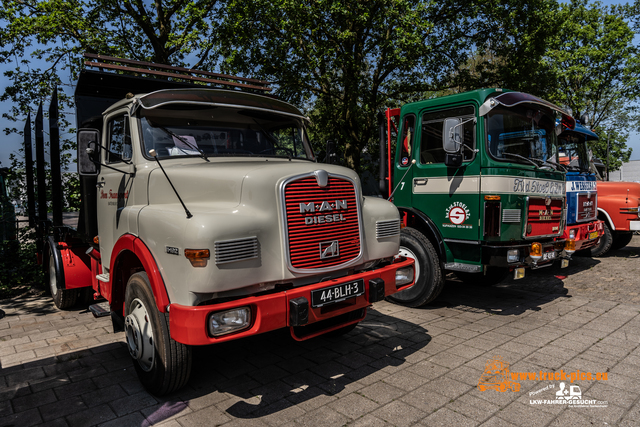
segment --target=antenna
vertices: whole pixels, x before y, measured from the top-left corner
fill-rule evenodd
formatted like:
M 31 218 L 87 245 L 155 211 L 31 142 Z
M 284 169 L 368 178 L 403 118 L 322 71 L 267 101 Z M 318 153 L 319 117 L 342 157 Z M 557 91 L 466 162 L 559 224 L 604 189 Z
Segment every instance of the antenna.
M 189 219 L 193 216 L 187 208 L 178 193 L 165 171 L 157 157 L 157 153 L 155 149 L 152 149 L 148 152 L 150 156 L 154 158 L 164 174 L 176 195 L 183 207 L 185 211 L 187 218 L 188 219 Z

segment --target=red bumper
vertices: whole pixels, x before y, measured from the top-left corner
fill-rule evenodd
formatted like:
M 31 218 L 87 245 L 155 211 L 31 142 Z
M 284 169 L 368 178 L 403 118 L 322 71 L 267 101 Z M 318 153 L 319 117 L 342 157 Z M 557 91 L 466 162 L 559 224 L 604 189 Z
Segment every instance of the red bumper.
M 413 283 L 396 288 L 395 277 L 398 268 L 414 265 L 413 259 L 401 259 L 388 266 L 375 270 L 326 281 L 315 284 L 261 296 L 253 296 L 218 304 L 203 306 L 187 306 L 176 304 L 170 304 L 170 327 L 171 337 L 178 342 L 189 345 L 207 345 L 241 338 L 290 326 L 289 321 L 289 300 L 302 297 L 311 303 L 311 291 L 360 279 L 364 280 L 365 290 L 364 294 L 344 301 L 323 307 L 312 308 L 310 304 L 307 325 L 370 306 L 369 281 L 373 279 L 383 279 L 386 296 L 411 287 Z M 250 307 L 252 323 L 249 328 L 238 332 L 213 338 L 208 332 L 207 323 L 210 313 L 233 309 L 241 307 Z M 327 332 L 355 322 L 351 321 L 341 325 L 337 325 L 323 332 Z
M 599 239 L 604 233 L 604 222 L 600 220 L 597 220 L 592 222 L 566 226 L 562 238 L 565 239 L 569 239 L 572 230 L 574 230 L 574 237 L 576 245 L 576 250 L 586 249 L 596 245 L 598 243 Z

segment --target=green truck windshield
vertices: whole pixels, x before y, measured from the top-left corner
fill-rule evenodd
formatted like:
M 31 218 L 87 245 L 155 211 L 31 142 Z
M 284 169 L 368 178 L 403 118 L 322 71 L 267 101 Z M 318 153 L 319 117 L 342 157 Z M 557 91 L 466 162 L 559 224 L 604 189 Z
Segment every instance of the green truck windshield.
M 528 163 L 528 160 L 554 161 L 557 153 L 557 139 L 555 131 L 555 113 L 550 109 L 534 104 L 520 104 L 510 108 L 499 106 L 491 110 L 487 115 L 487 138 L 488 150 L 495 159 L 503 161 Z

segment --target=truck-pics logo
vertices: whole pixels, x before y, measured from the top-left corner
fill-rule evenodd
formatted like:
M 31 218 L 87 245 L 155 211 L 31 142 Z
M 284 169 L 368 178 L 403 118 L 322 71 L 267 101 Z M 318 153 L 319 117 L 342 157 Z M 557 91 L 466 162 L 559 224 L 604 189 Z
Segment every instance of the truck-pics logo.
M 494 358 L 487 361 L 485 365 L 485 369 L 478 382 L 477 386 L 480 391 L 491 390 L 495 390 L 500 392 L 504 392 L 507 390 L 511 390 L 517 393 L 520 389 L 520 383 L 512 381 L 509 369 L 509 363 L 504 360 L 499 356 L 494 356 Z
M 470 212 L 468 208 L 464 203 L 460 202 L 455 202 L 446 209 L 445 217 L 450 220 L 450 224 L 443 224 L 444 227 L 455 228 L 464 228 L 468 229 L 472 228 L 472 225 L 464 223 L 470 218 Z
M 299 203 L 300 214 L 320 212 L 329 212 L 343 210 L 348 209 L 347 200 L 335 200 L 332 204 L 328 201 L 322 201 L 321 203 L 317 204 L 313 202 L 309 203 Z M 345 221 L 347 220 L 342 213 L 337 213 L 333 214 L 309 216 L 305 217 L 305 225 L 319 224 L 337 222 Z

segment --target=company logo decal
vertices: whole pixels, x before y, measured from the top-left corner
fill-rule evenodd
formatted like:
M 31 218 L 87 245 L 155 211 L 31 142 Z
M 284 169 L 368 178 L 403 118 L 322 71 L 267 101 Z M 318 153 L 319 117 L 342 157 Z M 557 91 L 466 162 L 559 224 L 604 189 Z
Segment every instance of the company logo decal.
M 466 223 L 470 217 L 470 212 L 468 208 L 464 203 L 460 202 L 455 202 L 446 209 L 445 216 L 451 222 L 448 224 L 444 223 L 442 227 L 453 228 L 472 229 L 472 225 Z
M 100 190 L 99 198 L 107 200 L 107 204 L 117 206 L 117 201 L 121 202 L 128 199 L 129 195 L 129 191 L 119 192 L 114 192 L 110 188 L 106 194 L 104 190 Z
M 310 203 L 299 203 L 300 214 L 312 214 L 318 212 L 332 212 L 348 209 L 347 200 L 342 200 L 336 200 L 332 202 L 324 201 L 317 203 L 312 202 Z M 305 225 L 321 224 L 325 223 L 340 222 L 348 220 L 341 213 L 334 213 L 332 214 L 305 216 Z
M 562 182 L 545 181 L 541 181 L 519 178 L 515 178 L 513 181 L 513 192 L 518 193 L 532 193 L 554 195 L 563 195 L 565 190 Z
M 331 258 L 339 256 L 339 240 L 334 240 L 330 241 L 321 242 L 319 246 L 320 246 L 320 259 L 326 259 Z
M 569 181 L 566 183 L 567 191 L 596 191 L 597 185 L 595 181 Z

